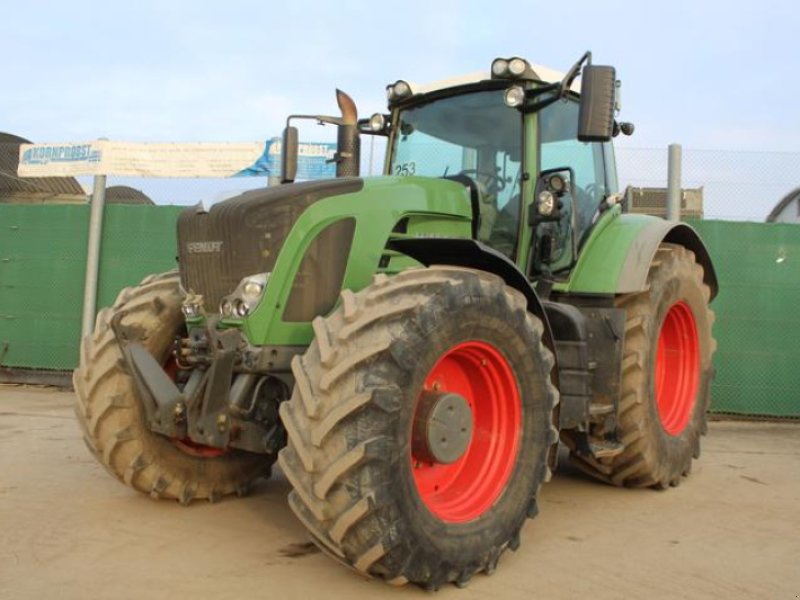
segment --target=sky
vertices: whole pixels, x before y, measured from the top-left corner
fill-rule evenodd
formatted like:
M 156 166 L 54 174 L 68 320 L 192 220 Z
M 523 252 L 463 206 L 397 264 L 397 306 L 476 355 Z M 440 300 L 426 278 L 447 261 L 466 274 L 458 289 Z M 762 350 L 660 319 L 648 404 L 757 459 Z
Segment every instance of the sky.
M 288 113 L 337 113 L 334 92 L 338 86 L 352 95 L 362 116 L 385 109 L 385 85 L 398 79 L 424 82 L 489 68 L 494 57 L 516 55 L 564 71 L 588 48 L 595 64 L 613 64 L 622 83 L 622 119 L 636 123 L 634 137 L 617 139 L 621 147 L 662 148 L 675 141 L 696 150 L 800 152 L 800 113 L 797 109 L 800 63 L 796 37 L 800 5 L 788 0 L 753 2 L 682 0 L 655 3 L 623 0 L 556 2 L 409 0 L 399 3 L 357 2 L 243 2 L 235 0 L 211 3 L 169 0 L 126 2 L 75 0 L 64 2 L 4 0 L 0 49 L 4 73 L 0 97 L 0 129 L 40 142 L 65 142 L 107 138 L 131 141 L 255 141 L 279 135 Z M 323 142 L 336 137 L 332 126 L 305 134 Z

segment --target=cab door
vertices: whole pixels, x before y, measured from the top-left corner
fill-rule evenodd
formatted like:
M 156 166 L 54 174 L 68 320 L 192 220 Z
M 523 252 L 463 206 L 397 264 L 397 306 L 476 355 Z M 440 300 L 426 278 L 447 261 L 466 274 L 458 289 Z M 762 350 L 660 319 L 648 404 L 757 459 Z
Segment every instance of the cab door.
M 537 113 L 538 123 L 537 166 L 534 190 L 529 197 L 532 207 L 529 211 L 529 226 L 536 217 L 536 197 L 545 187 L 545 180 L 552 175 L 559 175 L 566 184 L 565 190 L 557 197 L 558 205 L 553 218 L 543 220 L 534 226 L 532 244 L 531 259 L 528 270 L 532 277 L 548 276 L 556 280 L 566 278 L 577 259 L 583 237 L 595 220 L 601 203 L 616 185 L 606 175 L 605 145 L 611 144 L 580 142 L 577 138 L 579 103 L 575 100 L 567 99 L 552 104 Z

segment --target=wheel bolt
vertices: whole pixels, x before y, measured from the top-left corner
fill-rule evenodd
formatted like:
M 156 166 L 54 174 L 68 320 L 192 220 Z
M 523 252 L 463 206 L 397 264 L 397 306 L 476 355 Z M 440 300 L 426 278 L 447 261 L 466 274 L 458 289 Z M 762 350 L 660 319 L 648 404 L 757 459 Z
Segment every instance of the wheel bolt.
M 226 428 L 228 419 L 227 420 L 227 415 L 223 414 L 220 414 L 217 418 L 217 425 L 218 429 L 220 432 L 224 432 Z

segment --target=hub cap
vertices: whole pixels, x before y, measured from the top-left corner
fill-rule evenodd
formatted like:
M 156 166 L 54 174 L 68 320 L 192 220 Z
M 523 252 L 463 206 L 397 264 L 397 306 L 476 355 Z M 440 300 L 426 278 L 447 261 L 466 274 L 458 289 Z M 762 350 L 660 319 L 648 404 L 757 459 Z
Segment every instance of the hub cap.
M 700 368 L 698 335 L 694 316 L 689 306 L 682 300 L 672 305 L 666 315 L 660 331 L 657 345 L 655 369 L 655 392 L 659 416 L 663 429 L 670 435 L 677 436 L 684 430 L 692 415 L 698 390 Z
M 480 517 L 495 503 L 505 489 L 516 461 L 521 436 L 522 416 L 519 392 L 512 368 L 497 348 L 485 342 L 471 341 L 456 345 L 442 355 L 425 378 L 415 412 L 412 439 L 411 461 L 414 480 L 421 499 L 430 512 L 443 521 L 456 523 L 469 521 Z
M 466 399 L 458 394 L 451 392 L 426 391 L 421 394 L 415 414 L 415 420 L 412 441 L 412 455 L 424 462 L 446 464 L 454 463 L 464 454 L 470 443 L 472 434 L 472 412 Z

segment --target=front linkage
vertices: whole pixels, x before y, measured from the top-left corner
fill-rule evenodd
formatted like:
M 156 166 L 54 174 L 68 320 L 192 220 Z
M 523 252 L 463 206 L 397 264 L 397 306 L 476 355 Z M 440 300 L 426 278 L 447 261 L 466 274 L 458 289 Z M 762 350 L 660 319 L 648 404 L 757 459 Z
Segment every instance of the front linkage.
M 178 335 L 165 365 L 161 365 L 142 344 L 146 332 L 135 325 L 122 325 L 123 313 L 119 313 L 111 320 L 111 326 L 145 411 L 148 426 L 154 432 L 175 440 L 185 440 L 195 445 L 223 450 L 233 448 L 255 453 L 275 455 L 285 443 L 286 435 L 278 416 L 278 405 L 289 397 L 291 383 L 275 375 L 266 375 L 256 370 L 265 364 L 276 366 L 288 362 L 292 355 L 285 349 L 249 346 L 238 329 L 218 329 L 214 326 L 191 328 L 185 338 Z

